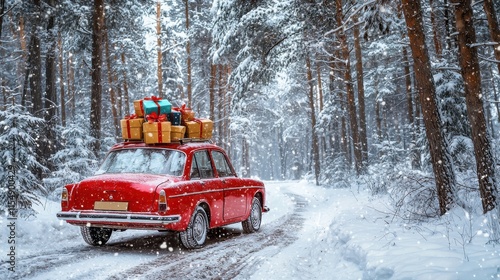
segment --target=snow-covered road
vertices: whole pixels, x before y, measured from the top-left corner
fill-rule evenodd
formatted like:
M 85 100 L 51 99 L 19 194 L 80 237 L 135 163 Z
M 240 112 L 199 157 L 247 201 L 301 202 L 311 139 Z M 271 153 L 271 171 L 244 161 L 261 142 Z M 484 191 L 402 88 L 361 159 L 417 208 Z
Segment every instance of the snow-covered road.
M 7 271 L 8 264 L 3 261 L 0 265 L 0 279 L 404 279 L 500 279 L 500 250 L 492 245 L 485 245 L 487 239 L 478 233 L 481 228 L 481 221 L 472 225 L 477 231 L 471 243 L 462 247 L 463 234 L 455 234 L 449 230 L 461 223 L 460 213 L 442 220 L 418 225 L 404 225 L 391 221 L 391 216 L 387 214 L 387 197 L 371 197 L 367 192 L 356 189 L 327 189 L 296 181 L 292 182 L 266 182 L 270 212 L 263 215 L 262 231 L 252 234 L 243 234 L 240 224 L 213 230 L 205 247 L 197 250 L 184 250 L 174 234 L 149 231 L 137 231 L 115 232 L 105 247 L 92 247 L 85 244 L 80 235 L 78 228 L 58 221 L 54 216 L 59 209 L 58 203 L 47 202 L 44 208 L 38 207 L 39 217 L 26 220 L 18 220 L 16 274 Z M 6 256 L 8 251 L 4 226 L 7 222 L 4 218 L 0 218 L 1 225 L 0 256 Z

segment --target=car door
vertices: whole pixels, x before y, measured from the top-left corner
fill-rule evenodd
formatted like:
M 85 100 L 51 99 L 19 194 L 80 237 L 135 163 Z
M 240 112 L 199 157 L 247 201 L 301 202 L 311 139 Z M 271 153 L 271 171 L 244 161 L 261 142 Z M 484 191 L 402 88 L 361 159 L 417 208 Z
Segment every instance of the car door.
M 206 150 L 195 151 L 193 155 L 190 176 L 191 180 L 199 180 L 202 186 L 202 189 L 199 195 L 199 200 L 204 200 L 209 204 L 211 216 L 210 223 L 211 227 L 220 226 L 223 222 L 223 190 L 219 180 L 213 175 L 215 174 L 213 168 L 208 151 Z
M 212 149 L 211 155 L 221 184 L 224 191 L 224 219 L 226 222 L 232 220 L 240 218 L 245 214 L 248 203 L 246 200 L 246 193 L 247 189 L 240 185 L 240 181 L 230 166 L 227 158 L 224 153 Z

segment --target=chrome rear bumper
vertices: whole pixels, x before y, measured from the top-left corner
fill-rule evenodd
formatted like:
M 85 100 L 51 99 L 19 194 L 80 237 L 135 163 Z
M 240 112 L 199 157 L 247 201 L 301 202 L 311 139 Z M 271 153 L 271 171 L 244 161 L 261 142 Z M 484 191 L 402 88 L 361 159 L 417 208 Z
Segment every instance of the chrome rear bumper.
M 157 215 L 143 214 L 136 214 L 132 213 L 128 214 L 122 213 L 116 213 L 96 212 L 92 213 L 82 212 L 58 212 L 56 216 L 59 220 L 86 222 L 94 223 L 97 222 L 114 222 L 125 223 L 148 224 L 153 224 L 162 225 L 179 222 L 181 219 L 180 215 L 161 216 Z

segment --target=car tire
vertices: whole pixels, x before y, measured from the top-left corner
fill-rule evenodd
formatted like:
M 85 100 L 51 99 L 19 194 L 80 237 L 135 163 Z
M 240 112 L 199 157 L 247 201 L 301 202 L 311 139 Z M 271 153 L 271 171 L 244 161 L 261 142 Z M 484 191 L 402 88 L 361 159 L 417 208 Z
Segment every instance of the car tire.
M 202 207 L 198 206 L 195 211 L 191 218 L 188 228 L 184 231 L 180 232 L 179 237 L 181 244 L 187 249 L 194 249 L 203 247 L 206 241 L 208 233 L 208 228 L 209 224 L 208 219 L 206 212 Z
M 84 241 L 90 245 L 95 246 L 101 246 L 105 245 L 110 238 L 112 233 L 112 229 L 106 228 L 102 228 L 92 227 L 82 226 L 81 229 L 81 233 L 84 240 Z
M 249 217 L 244 221 L 242 222 L 243 232 L 246 233 L 252 233 L 258 231 L 260 228 L 262 216 L 262 209 L 260 200 L 256 197 L 254 197 L 252 201 Z

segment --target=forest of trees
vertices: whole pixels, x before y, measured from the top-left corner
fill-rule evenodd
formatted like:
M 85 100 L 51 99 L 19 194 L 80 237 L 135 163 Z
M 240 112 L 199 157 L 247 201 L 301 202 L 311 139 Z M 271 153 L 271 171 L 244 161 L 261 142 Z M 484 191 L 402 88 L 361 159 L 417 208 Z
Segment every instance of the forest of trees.
M 499 21 L 500 5 L 492 0 L 477 1 L 465 0 L 225 0 L 131 0 L 0 0 L 0 157 L 0 181 L 6 182 L 7 165 L 15 165 L 19 183 L 19 204 L 28 210 L 41 194 L 54 199 L 60 186 L 90 175 L 111 145 L 119 141 L 119 120 L 130 113 L 133 100 L 153 95 L 168 99 L 176 106 L 185 104 L 201 116 L 215 120 L 213 141 L 227 150 L 239 174 L 268 180 L 305 178 L 323 186 L 344 187 L 357 180 L 363 181 L 375 193 L 388 192 L 405 205 L 413 203 L 406 215 L 414 217 L 444 214 L 455 205 L 490 215 L 490 223 L 498 225 L 500 202 L 496 177 L 497 141 L 500 131 L 500 34 Z M 5 201 L 6 188 L 1 186 L 0 202 Z

